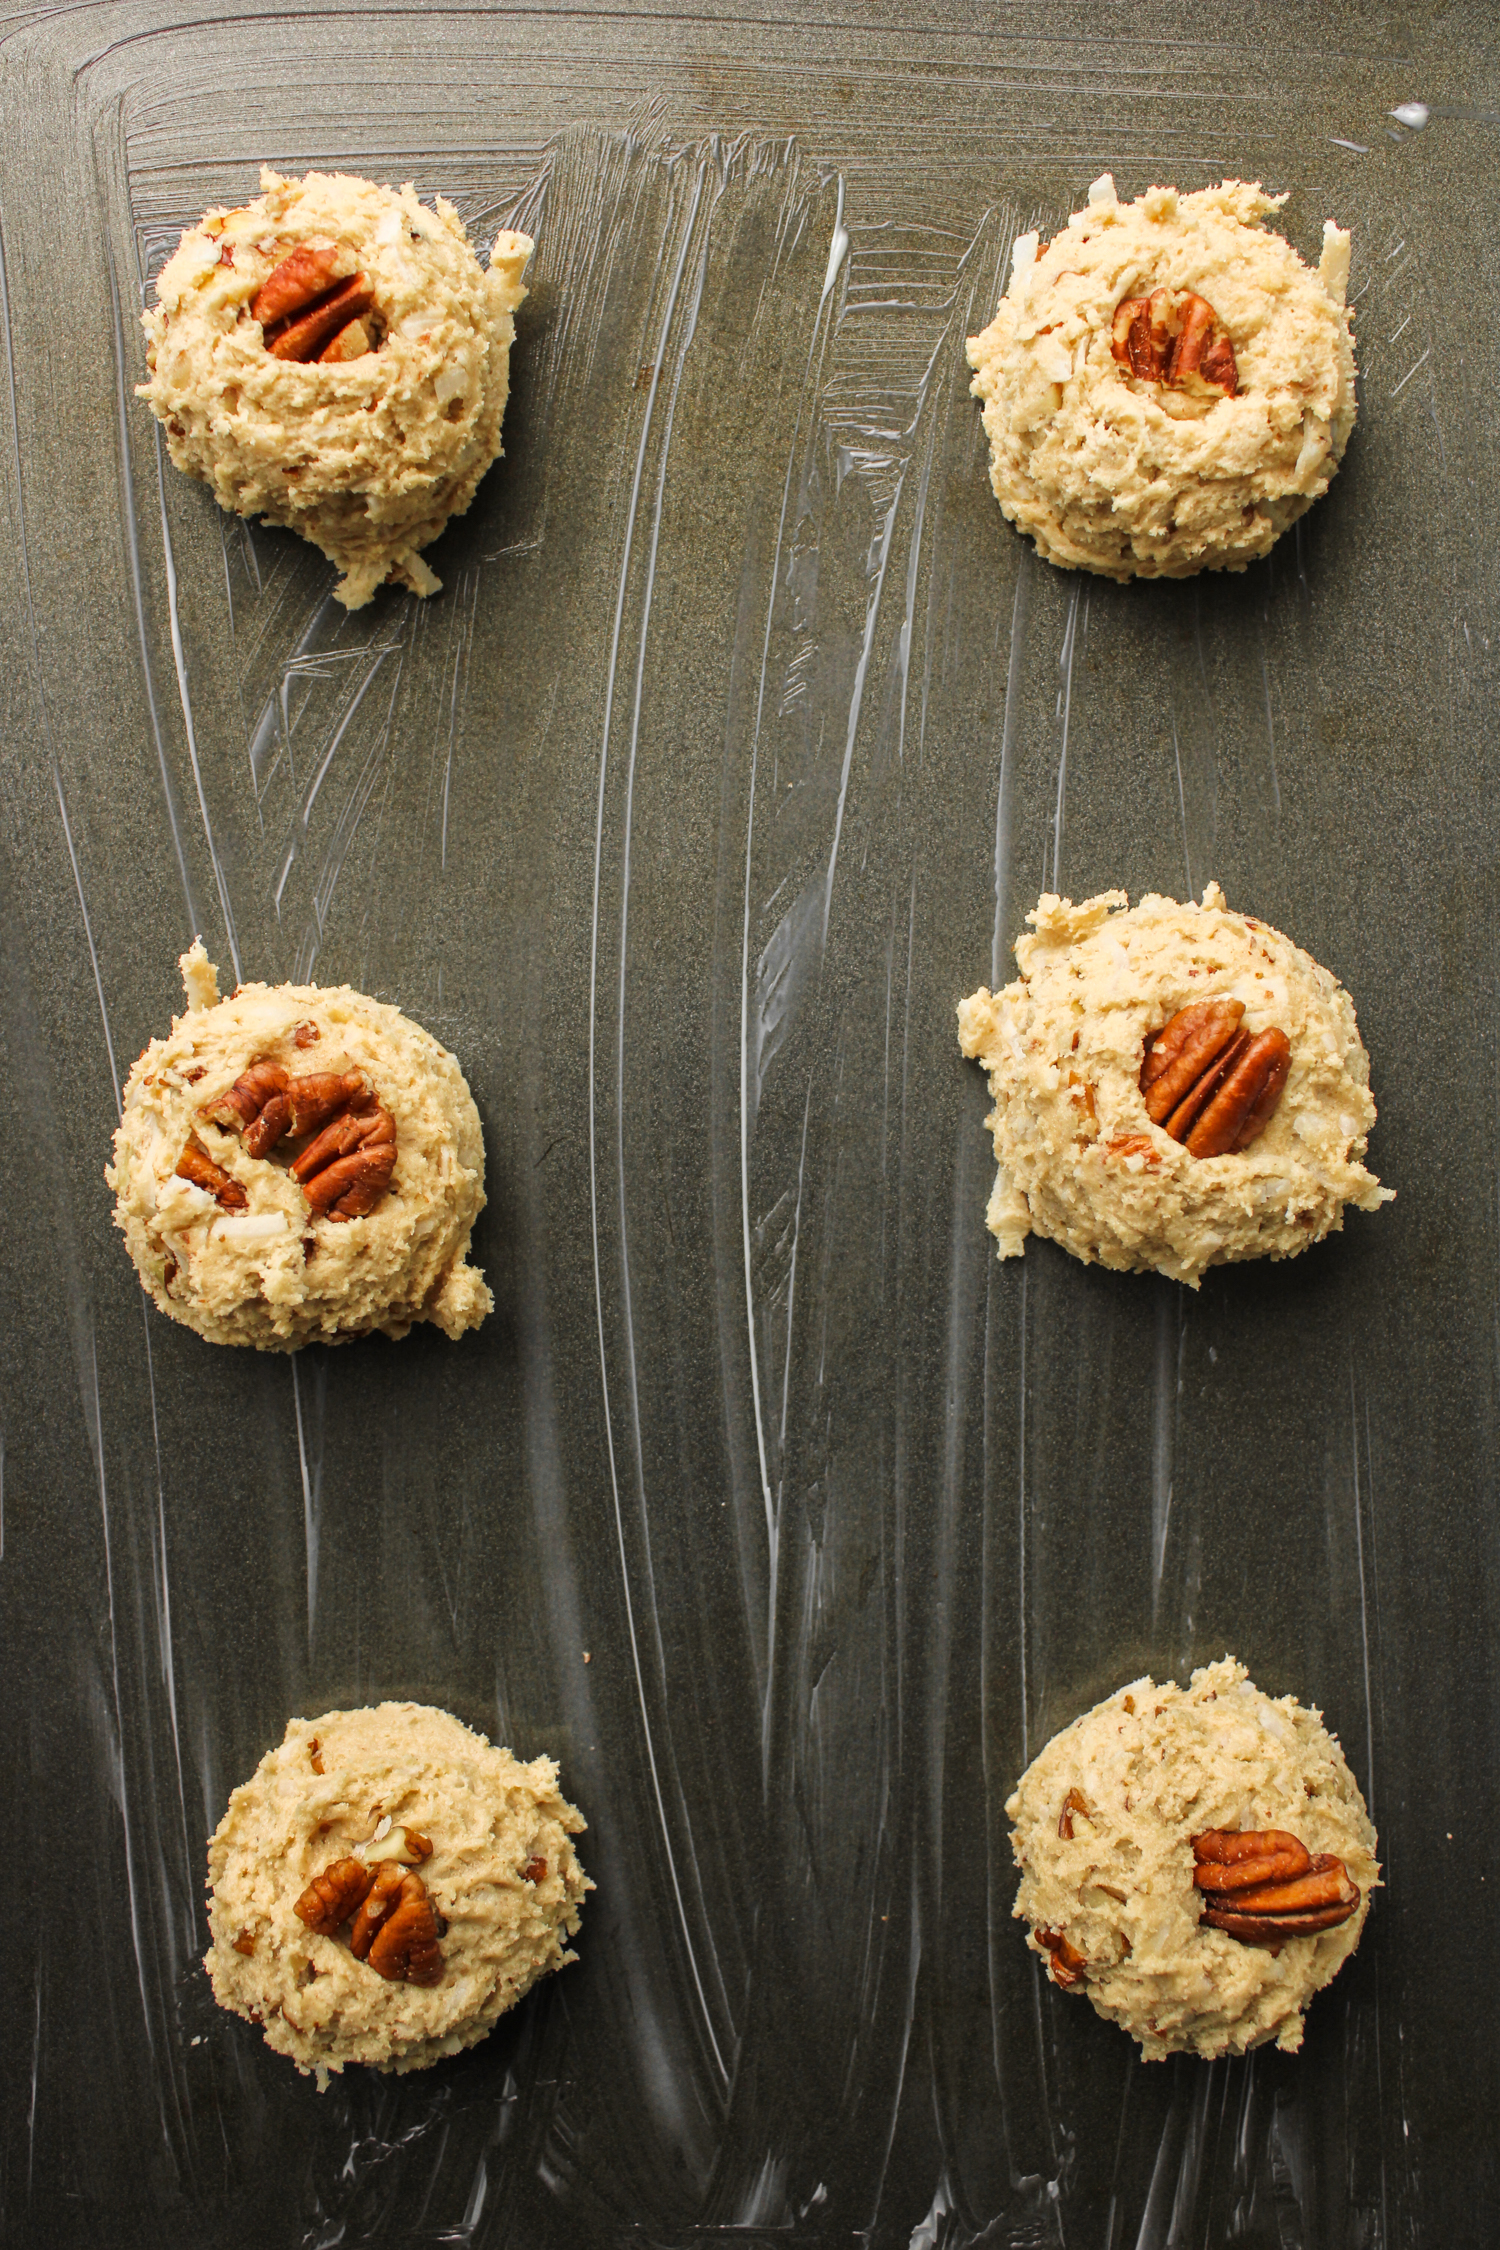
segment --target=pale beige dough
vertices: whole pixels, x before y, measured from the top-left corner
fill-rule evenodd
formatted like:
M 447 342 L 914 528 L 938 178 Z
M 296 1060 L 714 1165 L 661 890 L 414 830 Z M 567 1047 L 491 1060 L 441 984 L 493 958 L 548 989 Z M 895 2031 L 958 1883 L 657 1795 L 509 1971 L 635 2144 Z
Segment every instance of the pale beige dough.
M 1013 1913 L 1029 1925 L 1032 1950 L 1051 1961 L 1035 1930 L 1060 1931 L 1086 1961 L 1083 1988 L 1095 2009 L 1137 2038 L 1148 2061 L 1184 2050 L 1209 2058 L 1274 2041 L 1287 2052 L 1301 2047 L 1304 2006 L 1355 1951 L 1378 1880 L 1376 1834 L 1338 1741 L 1314 1711 L 1288 1696 L 1273 1700 L 1249 1683 L 1244 1666 L 1228 1657 L 1193 1673 L 1189 1688 L 1134 1680 L 1055 1735 L 1028 1768 L 1006 1806 L 1021 1881 Z M 1199 1920 L 1203 1899 L 1193 1884 L 1192 1839 L 1209 1829 L 1286 1830 L 1313 1852 L 1340 1857 L 1362 1896 L 1351 1918 L 1337 1927 L 1271 1947 L 1247 1944 Z M 1068 1790 L 1079 1790 L 1089 1812 L 1068 1808 Z M 1067 1808 L 1072 1837 L 1058 1834 Z
M 1043 250 L 1034 232 L 1017 240 L 1009 288 L 990 326 L 967 343 L 991 454 L 991 482 L 1004 512 L 1051 563 L 1115 577 L 1182 577 L 1206 568 L 1243 569 L 1328 488 L 1355 422 L 1355 369 L 1346 291 L 1350 236 L 1327 221 L 1318 271 L 1310 270 L 1285 240 L 1256 223 L 1286 200 L 1236 180 L 1188 195 L 1160 186 L 1123 205 L 1106 174 L 1089 190 L 1089 202 Z M 1111 356 L 1111 328 L 1117 305 L 1159 286 L 1206 297 L 1230 335 L 1238 368 L 1238 395 L 1209 400 L 1133 376 Z
M 1361 1163 L 1376 1113 L 1352 1001 L 1332 976 L 1271 926 L 1227 909 L 1218 884 L 1208 884 L 1201 907 L 1150 894 L 1131 910 L 1125 892 L 1109 891 L 1079 905 L 1047 893 L 1028 916 L 1035 933 L 1015 945 L 1020 977 L 997 995 L 982 987 L 958 1007 L 960 1046 L 986 1068 L 995 1107 L 988 1120 L 999 1170 L 986 1217 L 1002 1258 L 1021 1254 L 1028 1231 L 1049 1237 L 1081 1259 L 1122 1270 L 1155 1270 L 1195 1287 L 1211 1265 L 1257 1256 L 1290 1257 L 1341 1227 L 1345 1204 L 1372 1211 L 1393 1197 Z M 1190 1004 L 1222 994 L 1244 1002 L 1246 1031 L 1280 1028 L 1292 1044 L 1290 1072 L 1279 1106 L 1260 1137 L 1239 1153 L 1199 1159 L 1150 1121 L 1139 1088 L 1145 1038 Z M 1146 1151 L 1119 1146 L 1145 1136 Z
M 372 1332 L 400 1338 L 418 1321 L 431 1321 L 453 1338 L 480 1323 L 494 1303 L 480 1272 L 467 1262 L 471 1230 L 485 1202 L 483 1147 L 479 1117 L 457 1061 L 436 1040 L 394 1008 L 344 987 L 243 985 L 229 1000 L 218 999 L 216 972 L 197 940 L 180 962 L 189 1004 L 168 1037 L 153 1039 L 131 1069 L 106 1180 L 116 1195 L 114 1215 L 144 1286 L 162 1311 L 210 1341 L 284 1351 Z M 396 1166 L 390 1187 L 368 1215 L 343 1220 L 314 1215 L 287 1167 L 289 1143 L 259 1161 L 247 1155 L 241 1138 L 200 1115 L 247 1067 L 263 1058 L 296 1074 L 364 1069 L 396 1126 Z M 191 1135 L 246 1189 L 248 1210 L 223 1213 L 208 1191 L 175 1174 Z M 293 1032 L 307 1023 L 318 1027 L 317 1041 L 299 1047 Z
M 442 1710 L 411 1703 L 391 1702 L 289 1722 L 283 1741 L 232 1794 L 207 1854 L 211 1946 L 204 1960 L 219 2005 L 260 2024 L 269 2045 L 321 2079 L 355 2062 L 398 2073 L 418 2069 L 475 2044 L 539 1977 L 577 1958 L 567 1948 L 589 1883 L 570 1840 L 587 1825 L 559 1793 L 556 1764 L 546 1756 L 523 1764 Z M 442 1979 L 429 1987 L 387 1981 L 350 1952 L 347 1929 L 330 1938 L 312 1933 L 293 1911 L 296 1900 L 334 1861 L 380 1849 L 380 1822 L 421 1831 L 434 1850 L 417 1868 L 445 1930 Z
M 389 581 L 426 596 L 441 583 L 418 553 L 469 506 L 481 478 L 499 455 L 516 309 L 526 295 L 521 278 L 534 244 L 523 233 L 501 231 L 482 270 L 455 209 L 440 196 L 426 208 L 409 182 L 397 192 L 348 175 L 312 173 L 297 181 L 265 169 L 262 196 L 240 209 L 213 208 L 188 231 L 157 281 L 157 305 L 143 315 L 150 380 L 138 389 L 164 427 L 174 465 L 209 484 L 224 509 L 284 525 L 318 546 L 341 571 L 334 598 L 353 610 Z M 385 332 L 379 348 L 342 365 L 301 364 L 271 358 L 248 305 L 275 266 L 299 243 L 336 243 L 375 286 L 374 316 Z

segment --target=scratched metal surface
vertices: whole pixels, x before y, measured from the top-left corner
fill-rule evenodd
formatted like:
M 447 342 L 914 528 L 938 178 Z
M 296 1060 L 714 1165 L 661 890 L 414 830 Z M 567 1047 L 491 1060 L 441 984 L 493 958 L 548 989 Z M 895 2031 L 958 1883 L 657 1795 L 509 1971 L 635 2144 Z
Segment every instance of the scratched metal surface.
M 3 506 L 4 1616 L 9 1843 L 0 2190 L 8 2238 L 38 2245 L 653 2244 L 1261 2246 L 1370 2250 L 1493 2240 L 1496 1752 L 1495 358 L 1493 19 L 1481 10 L 1332 17 L 1199 8 L 980 9 L 948 3 L 909 21 L 728 15 L 74 7 L 5 16 Z M 1037 891 L 1198 887 L 1212 874 L 1348 981 L 1375 1061 L 1377 1166 L 1401 1199 L 1291 1267 L 1215 1273 L 1200 1292 L 1086 1270 L 1043 1245 L 1003 1268 L 989 1255 L 984 1087 L 954 1046 L 955 1000 L 996 975 Z M 994 508 L 963 360 L 1024 226 L 1054 226 L 1106 166 L 1125 192 L 1240 173 L 1292 191 L 1284 225 L 1312 253 L 1325 214 L 1352 225 L 1363 418 L 1333 495 L 1243 578 L 1124 590 L 1040 567 Z M 188 218 L 252 190 L 258 160 L 355 168 L 451 195 L 478 234 L 519 222 L 538 239 L 501 465 L 435 553 L 445 592 L 344 616 L 311 549 L 230 520 L 169 467 L 137 402 L 142 290 Z M 477 1239 L 498 1306 L 480 1335 L 271 1358 L 214 1351 L 149 1314 L 111 1229 L 100 1174 L 124 1068 L 177 1003 L 174 957 L 198 930 L 228 976 L 346 978 L 408 1008 L 461 1056 L 485 1118 L 491 1200 Z M 1045 1735 L 1136 1669 L 1176 1675 L 1226 1649 L 1328 1712 L 1373 1803 L 1389 1882 L 1357 1960 L 1313 2009 L 1303 2055 L 1145 2068 L 1122 2036 L 1042 1982 L 1014 1924 L 1004 1796 Z M 465 2058 L 402 2082 L 353 2072 L 323 2097 L 211 2002 L 201 1970 L 203 1839 L 288 1715 L 388 1694 L 439 1701 L 526 1755 L 550 1748 L 590 1822 L 583 1958 Z

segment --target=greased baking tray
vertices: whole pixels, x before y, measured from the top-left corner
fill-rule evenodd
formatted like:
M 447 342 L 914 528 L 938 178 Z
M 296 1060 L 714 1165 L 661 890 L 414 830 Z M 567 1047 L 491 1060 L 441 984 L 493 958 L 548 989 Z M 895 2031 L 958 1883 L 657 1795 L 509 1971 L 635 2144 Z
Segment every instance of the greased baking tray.
M 1487 244 L 1500 101 L 1490 14 L 1086 6 L 822 13 L 145 7 L 123 3 L 4 18 L 3 851 L 6 1214 L 3 1604 L 10 1773 L 3 2201 L 10 2238 L 41 2245 L 687 2244 L 1407 2246 L 1493 2240 L 1496 1752 L 1495 386 L 1497 283 Z M 986 1089 L 954 1043 L 956 999 L 997 976 L 1039 890 L 1199 890 L 1210 876 L 1329 965 L 1355 995 L 1381 1113 L 1371 1160 L 1400 1199 L 1293 1264 L 1214 1272 L 1200 1291 L 1082 1268 L 1042 1242 L 1002 1267 L 986 1234 Z M 1122 588 L 1040 566 L 992 502 L 962 340 L 989 317 L 1018 231 L 1056 225 L 1106 167 L 1125 193 L 1240 174 L 1290 192 L 1283 228 L 1313 256 L 1325 215 L 1351 227 L 1362 419 L 1331 495 L 1245 576 Z M 229 519 L 168 466 L 137 401 L 142 293 L 187 219 L 253 190 L 259 163 L 349 168 L 451 196 L 478 237 L 517 223 L 537 237 L 501 463 L 432 555 L 445 592 L 344 615 L 312 550 Z M 124 1069 L 177 1003 L 175 957 L 197 930 L 233 978 L 347 980 L 404 1006 L 460 1055 L 485 1119 L 491 1200 L 476 1240 L 498 1307 L 481 1332 L 272 1358 L 210 1349 L 149 1313 L 111 1226 L 101 1173 Z M 583 1956 L 468 2055 L 410 2080 L 351 2072 L 323 2097 L 211 2002 L 202 1971 L 204 1838 L 288 1715 L 389 1695 L 439 1702 L 524 1755 L 550 1749 L 590 1823 Z M 1328 1714 L 1372 1803 L 1388 1880 L 1357 1958 L 1312 2008 L 1303 2054 L 1146 2067 L 1124 2037 L 1044 1984 L 1015 1924 L 1004 1796 L 1046 1734 L 1133 1671 L 1173 1676 L 1226 1650 Z

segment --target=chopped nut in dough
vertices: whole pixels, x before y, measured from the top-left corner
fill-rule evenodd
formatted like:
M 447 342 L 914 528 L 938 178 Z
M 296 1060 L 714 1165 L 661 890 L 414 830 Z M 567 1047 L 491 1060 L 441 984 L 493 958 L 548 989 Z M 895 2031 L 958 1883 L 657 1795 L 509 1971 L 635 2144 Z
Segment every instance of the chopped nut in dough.
M 420 2069 L 476 2043 L 538 1978 L 576 1958 L 567 1948 L 589 1888 L 571 1840 L 586 1824 L 559 1793 L 555 1762 L 543 1756 L 525 1765 L 441 1710 L 406 1702 L 291 1720 L 283 1740 L 235 1792 L 209 1846 L 210 1946 L 205 1962 L 218 2003 L 262 2027 L 267 2043 L 320 2080 L 354 2062 L 397 2073 Z M 375 1806 L 395 1810 L 388 1832 L 427 1844 L 416 1866 L 366 1850 Z
M 398 192 L 348 175 L 311 173 L 296 181 L 266 169 L 260 197 L 240 209 L 214 208 L 188 230 L 157 281 L 156 306 L 144 313 L 149 379 L 139 390 L 163 426 L 174 465 L 209 484 L 222 508 L 286 526 L 318 546 L 341 571 L 334 598 L 354 610 L 388 582 L 428 596 L 441 584 L 419 553 L 467 506 L 499 451 L 516 309 L 527 294 L 520 280 L 534 245 L 526 235 L 502 230 L 481 269 L 456 210 L 440 196 L 426 208 L 409 182 Z
M 1004 512 L 1052 563 L 1115 577 L 1186 576 L 1206 568 L 1244 569 L 1327 489 L 1356 420 L 1355 367 L 1346 292 L 1350 237 L 1328 221 L 1319 268 L 1311 271 L 1283 238 L 1258 223 L 1286 200 L 1234 179 L 1192 194 L 1155 186 L 1134 202 L 1120 203 L 1106 174 L 1089 190 L 1089 201 L 1044 248 L 1034 232 L 1016 241 L 1010 284 L 991 325 L 967 344 L 991 452 L 991 482 Z
M 1107 892 L 1078 906 L 1048 893 L 1028 917 L 1036 933 L 1017 941 L 1018 980 L 999 993 L 977 990 L 958 1006 L 960 1048 L 987 1069 L 995 1107 L 988 1120 L 999 1168 L 987 1215 L 1002 1257 L 1019 1255 L 1030 1231 L 1052 1238 L 1075 1256 L 1120 1270 L 1155 1270 L 1196 1287 L 1211 1265 L 1258 1256 L 1289 1258 L 1341 1227 L 1346 1204 L 1372 1211 L 1393 1197 L 1361 1162 L 1376 1113 L 1352 1001 L 1332 976 L 1270 925 L 1228 910 L 1217 884 L 1209 883 L 1200 907 L 1149 894 L 1132 910 L 1123 891 Z
M 1229 1657 L 1193 1673 L 1189 1689 L 1137 1679 L 1058 1733 L 1031 1763 L 1006 1805 L 1021 1880 L 1013 1912 L 1029 1925 L 1029 1942 L 1062 1990 L 1083 1990 L 1095 2009 L 1137 2038 L 1148 2061 L 1185 2051 L 1210 2058 L 1274 2041 L 1286 2052 L 1301 2047 L 1304 2007 L 1355 1951 L 1379 1876 L 1376 1834 L 1340 1746 L 1320 1717 L 1289 1696 L 1273 1700 L 1250 1683 L 1243 1665 Z
M 418 1321 L 431 1321 L 453 1338 L 478 1325 L 492 1308 L 491 1292 L 468 1259 L 471 1230 L 485 1203 L 480 1120 L 458 1063 L 434 1038 L 394 1008 L 343 987 L 245 985 L 219 1001 L 215 971 L 197 940 L 180 964 L 190 1004 L 166 1038 L 151 1040 L 129 1074 L 107 1182 L 116 1193 L 115 1215 L 143 1284 L 161 1310 L 210 1341 L 286 1351 L 375 1331 L 399 1339 Z M 305 1068 L 315 1041 L 318 1070 Z

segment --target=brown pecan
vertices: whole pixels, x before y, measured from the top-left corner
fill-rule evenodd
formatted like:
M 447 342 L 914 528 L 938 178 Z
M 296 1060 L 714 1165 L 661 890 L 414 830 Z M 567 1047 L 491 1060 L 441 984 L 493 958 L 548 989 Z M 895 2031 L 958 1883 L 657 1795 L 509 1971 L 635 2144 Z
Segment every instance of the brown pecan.
M 1034 1932 L 1036 1939 L 1050 1953 L 1049 1972 L 1052 1979 L 1060 1988 L 1067 1990 L 1082 1982 L 1086 1963 L 1085 1956 L 1069 1943 L 1063 1931 L 1038 1927 Z
M 438 1920 L 421 1877 L 411 1872 L 404 1875 L 394 1909 L 378 1930 L 368 1951 L 369 1966 L 385 1979 L 425 1986 L 436 1984 L 442 1977 L 444 1964 L 439 1944 Z
M 304 1048 L 319 1041 L 321 1035 L 319 1026 L 310 1018 L 297 1024 L 293 1029 L 293 1041 L 299 1049 Z
M 1273 1028 L 1254 1036 L 1242 1029 L 1243 1002 L 1221 998 L 1189 1004 L 1146 1040 L 1139 1082 L 1149 1118 L 1197 1158 L 1240 1151 L 1259 1136 L 1278 1106 L 1290 1067 L 1290 1045 L 1283 1031 Z
M 374 349 L 369 332 L 363 320 L 356 318 L 340 329 L 317 356 L 319 364 L 337 364 L 361 358 Z
M 242 1929 L 232 1942 L 233 1949 L 246 1957 L 253 1956 L 255 1949 L 255 1939 L 248 1931 Z
M 1215 391 L 1231 397 L 1237 394 L 1238 378 L 1232 342 L 1209 302 L 1192 291 L 1174 292 L 1160 286 L 1145 296 L 1122 299 L 1112 319 L 1111 355 L 1136 378 L 1163 383 L 1168 387 L 1196 392 Z
M 325 1773 L 325 1766 L 321 1754 L 321 1747 L 319 1738 L 313 1737 L 310 1741 L 308 1746 L 311 1766 L 313 1771 L 321 1775 Z
M 394 1909 L 406 1872 L 400 1864 L 389 1861 L 377 1870 L 355 1917 L 350 1939 L 351 1949 L 357 1958 L 366 1958 L 380 1925 Z M 362 1867 L 361 1873 L 370 1872 Z
M 526 1860 L 520 1871 L 523 1880 L 533 1883 L 538 1882 L 545 1878 L 547 1871 L 547 1862 L 545 1858 L 534 1854 Z
M 1203 1910 L 1202 1921 L 1243 1942 L 1273 1945 L 1343 1923 L 1359 1908 L 1361 1894 L 1339 1857 L 1327 1854 L 1313 1855 L 1289 1832 L 1273 1831 L 1208 1831 L 1193 1840 L 1195 1886 L 1215 1894 Z
M 344 277 L 349 261 L 335 243 L 314 241 L 299 244 L 277 264 L 251 300 L 250 315 L 267 330 L 307 309 Z
M 318 1875 L 294 1903 L 293 1911 L 316 1935 L 333 1936 L 346 1920 L 360 1911 L 377 1878 L 355 1858 L 347 1857 L 332 1863 Z
M 371 1211 L 384 1193 L 395 1167 L 396 1145 L 394 1120 L 372 1093 L 358 1108 L 351 1107 L 326 1127 L 290 1167 L 313 1209 L 335 1219 L 348 1219 Z
M 1091 1819 L 1092 1815 L 1087 1802 L 1080 1790 L 1073 1786 L 1068 1792 L 1058 1823 L 1057 1832 L 1060 1839 L 1071 1840 L 1074 1834 L 1072 1815 L 1077 1813 Z
M 255 1120 L 274 1097 L 284 1091 L 288 1075 L 281 1066 L 267 1059 L 251 1064 L 227 1090 L 201 1106 L 200 1115 L 228 1130 L 242 1131 Z
M 232 1175 L 214 1161 L 196 1137 L 190 1137 L 176 1166 L 176 1174 L 211 1193 L 224 1210 L 235 1211 L 248 1209 L 248 1192 Z

